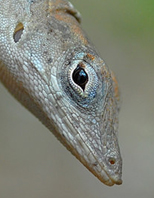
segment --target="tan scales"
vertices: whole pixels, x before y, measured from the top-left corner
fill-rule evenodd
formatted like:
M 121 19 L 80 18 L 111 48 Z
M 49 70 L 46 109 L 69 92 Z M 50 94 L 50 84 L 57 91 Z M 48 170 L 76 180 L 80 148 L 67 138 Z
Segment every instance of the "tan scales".
M 80 23 L 80 15 L 74 8 L 70 2 L 63 0 L 2 0 L 0 0 L 0 80 L 14 96 L 19 101 L 37 117 L 43 124 L 47 126 L 64 145 L 69 150 L 100 180 L 105 184 L 111 186 L 114 184 L 121 184 L 122 168 L 122 161 L 119 148 L 117 136 L 118 128 L 119 97 L 117 82 L 113 74 L 100 57 L 81 28 Z

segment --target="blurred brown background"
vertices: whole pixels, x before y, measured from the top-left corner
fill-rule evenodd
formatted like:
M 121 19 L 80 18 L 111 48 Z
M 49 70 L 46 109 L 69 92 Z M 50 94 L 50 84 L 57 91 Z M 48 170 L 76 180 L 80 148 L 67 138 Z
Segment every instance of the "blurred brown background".
M 123 184 L 119 186 L 108 187 L 104 185 L 97 179 L 65 149 L 49 131 L 32 115 L 26 110 L 0 85 L 0 198 L 79 198 L 112 198 L 128 198 L 132 197 L 139 198 L 154 198 L 154 0 L 115 0 L 83 0 L 77 1 L 73 0 L 71 1 L 82 14 L 82 25 L 103 58 L 112 70 L 114 70 L 119 81 L 122 98 L 122 106 L 120 116 L 119 140 L 123 159 Z

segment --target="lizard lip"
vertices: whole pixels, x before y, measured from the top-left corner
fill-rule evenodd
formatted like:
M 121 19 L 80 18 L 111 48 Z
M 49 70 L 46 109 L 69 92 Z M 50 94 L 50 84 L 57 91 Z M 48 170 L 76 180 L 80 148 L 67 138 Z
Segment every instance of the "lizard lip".
M 96 175 L 100 181 L 109 186 L 113 186 L 114 184 L 118 185 L 122 184 L 122 182 L 121 175 L 117 174 L 113 175 L 109 175 L 106 171 L 102 169 L 99 175 Z
M 109 186 L 113 186 L 114 184 L 119 185 L 123 184 L 122 183 L 122 179 L 120 178 L 115 178 L 111 177 L 113 178 L 109 177 L 110 178 L 106 181 L 104 183 Z
M 110 178 L 114 184 L 121 185 L 122 183 L 122 179 L 120 178 Z
M 110 179 L 105 182 L 104 183 L 109 186 L 113 186 L 114 184 L 119 185 L 123 184 L 122 183 L 122 179 L 120 179 L 108 178 Z
M 110 181 L 109 184 L 112 183 L 112 185 L 116 184 L 117 185 L 121 185 L 122 183 L 121 175 L 117 174 L 113 175 L 108 175 L 109 179 L 108 181 Z M 107 182 L 106 185 L 108 185 Z

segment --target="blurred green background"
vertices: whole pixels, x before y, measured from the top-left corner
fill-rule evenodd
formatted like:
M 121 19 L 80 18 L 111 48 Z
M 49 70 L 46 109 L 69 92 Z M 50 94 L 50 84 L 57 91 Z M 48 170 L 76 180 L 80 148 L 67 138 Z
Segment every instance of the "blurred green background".
M 141 0 L 87 0 L 77 1 L 73 0 L 71 1 L 82 14 L 82 26 L 98 50 L 101 56 L 115 73 L 118 79 L 121 91 L 122 101 L 120 116 L 119 139 L 123 160 L 123 184 L 119 186 L 108 187 L 104 185 L 76 160 L 39 121 L 19 104 L 0 84 L 0 198 L 52 198 L 56 197 L 61 198 L 112 198 L 128 198 L 132 197 L 139 198 L 154 198 L 154 1 L 150 0 L 145 1 Z

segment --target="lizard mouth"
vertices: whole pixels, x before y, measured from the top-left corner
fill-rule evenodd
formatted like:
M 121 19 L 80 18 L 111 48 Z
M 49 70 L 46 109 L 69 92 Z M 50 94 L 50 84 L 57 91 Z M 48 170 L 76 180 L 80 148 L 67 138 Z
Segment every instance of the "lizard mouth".
M 112 175 L 111 175 L 108 173 L 107 172 L 104 168 L 101 168 L 101 171 L 97 172 L 99 171 L 95 169 L 95 172 L 94 170 L 90 170 L 98 179 L 106 185 L 109 186 L 113 186 L 114 184 L 119 185 L 123 184 L 122 183 L 121 175 L 117 174 L 119 173 Z M 100 167 L 97 167 L 97 169 L 100 169 Z
M 95 173 L 92 171 L 95 176 L 102 182 L 106 185 L 109 186 L 113 186 L 114 184 L 119 185 L 123 184 L 122 183 L 121 175 L 120 177 L 117 173 L 117 175 L 110 175 L 103 169 L 102 168 L 101 173 L 100 171 L 98 175 L 95 171 Z
M 116 176 L 111 178 L 110 176 L 110 180 L 111 182 L 109 183 L 104 183 L 107 185 L 111 183 L 112 182 L 114 186 L 114 184 L 118 185 L 121 185 L 122 183 L 122 179 Z

